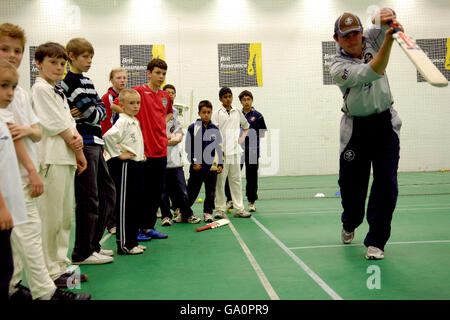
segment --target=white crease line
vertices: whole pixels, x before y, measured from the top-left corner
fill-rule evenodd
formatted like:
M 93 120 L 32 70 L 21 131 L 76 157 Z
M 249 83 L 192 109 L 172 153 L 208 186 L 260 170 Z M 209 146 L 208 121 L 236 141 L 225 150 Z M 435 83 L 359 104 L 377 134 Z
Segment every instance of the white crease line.
M 288 249 L 292 250 L 311 249 L 322 248 L 348 247 L 363 246 L 365 245 L 361 243 L 359 244 L 350 244 L 330 245 L 321 245 L 313 246 L 293 247 L 292 247 Z M 419 244 L 440 243 L 450 243 L 450 240 L 431 240 L 429 241 L 417 241 L 397 242 L 389 242 L 385 245 L 395 245 L 414 244 Z
M 264 216 L 271 216 L 283 214 L 281 215 L 300 215 L 321 214 L 341 214 L 341 210 L 324 210 L 320 211 L 298 212 L 292 212 L 296 209 L 288 210 L 277 210 L 276 212 L 270 213 L 261 213 L 257 215 Z M 450 207 L 424 207 L 420 208 L 396 208 L 395 211 L 413 211 L 434 210 L 449 210 L 450 208 Z
M 100 244 L 101 245 L 106 242 L 107 238 L 108 240 L 110 236 L 111 237 L 112 234 L 110 233 L 109 233 L 101 239 Z
M 276 237 L 263 225 L 256 219 L 252 216 L 251 218 L 263 231 L 283 249 L 304 271 L 334 300 L 343 300 L 343 298 L 341 297 L 330 287 L 315 273 L 298 257 L 288 248 Z
M 271 300 L 281 300 L 277 294 L 271 285 L 269 281 L 261 268 L 254 257 L 245 243 L 238 232 L 230 221 L 229 225 L 234 235 L 238 241 L 247 257 L 255 271 Z

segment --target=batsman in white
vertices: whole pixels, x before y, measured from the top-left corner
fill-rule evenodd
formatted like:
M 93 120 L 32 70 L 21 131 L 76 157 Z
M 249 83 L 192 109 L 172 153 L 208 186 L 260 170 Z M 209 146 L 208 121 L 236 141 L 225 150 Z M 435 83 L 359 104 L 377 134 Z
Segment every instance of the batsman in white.
M 384 8 L 373 17 L 371 26 L 364 30 L 359 18 L 351 13 L 344 13 L 335 21 L 334 38 L 337 44 L 338 53 L 331 64 L 330 73 L 343 94 L 343 101 L 340 134 L 340 158 L 339 181 L 343 210 L 341 218 L 343 225 L 341 236 L 343 243 L 350 244 L 354 238 L 356 228 L 362 223 L 365 213 L 365 204 L 371 170 L 373 166 L 373 181 L 367 209 L 367 219 L 370 229 L 363 242 L 367 248 L 366 259 L 384 259 L 384 247 L 390 236 L 392 216 L 396 205 L 398 193 L 397 173 L 399 158 L 399 135 L 401 121 L 393 107 L 393 99 L 385 70 L 387 66 L 393 42 L 392 36 L 394 28 L 387 25 L 391 20 L 396 27 L 403 31 L 403 27 L 399 23 L 393 10 Z

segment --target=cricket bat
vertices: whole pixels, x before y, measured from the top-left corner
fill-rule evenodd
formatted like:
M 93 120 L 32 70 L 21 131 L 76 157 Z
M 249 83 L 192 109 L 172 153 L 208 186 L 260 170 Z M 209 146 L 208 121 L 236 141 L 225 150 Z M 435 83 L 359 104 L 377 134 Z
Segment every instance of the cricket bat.
M 401 48 L 412 62 L 416 68 L 426 81 L 432 85 L 438 87 L 444 87 L 448 85 L 448 81 L 445 77 L 433 63 L 428 57 L 422 49 L 416 44 L 415 40 L 400 30 L 393 25 L 392 26 L 392 21 L 388 23 L 388 25 L 394 27 L 394 32 L 393 37 L 397 42 Z
M 227 219 L 221 219 L 214 222 L 210 223 L 205 226 L 197 228 L 196 231 L 198 232 L 210 229 L 212 229 L 224 226 L 230 223 L 231 222 Z

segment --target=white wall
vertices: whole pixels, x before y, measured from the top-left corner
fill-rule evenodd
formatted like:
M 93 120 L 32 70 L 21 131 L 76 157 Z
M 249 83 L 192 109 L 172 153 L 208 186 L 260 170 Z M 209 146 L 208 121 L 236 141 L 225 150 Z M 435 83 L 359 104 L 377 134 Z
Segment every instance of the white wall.
M 334 174 L 338 172 L 339 129 L 341 94 L 337 86 L 323 86 L 322 78 L 321 42 L 332 40 L 334 21 L 344 11 L 355 12 L 367 26 L 371 5 L 394 8 L 408 33 L 417 39 L 450 37 L 450 0 L 402 0 L 380 1 L 342 0 L 281 0 L 277 1 L 269 0 L 127 0 L 121 1 L 1 0 L 1 21 L 19 24 L 25 29 L 28 40 L 23 62 L 20 68 L 20 85 L 29 89 L 29 62 L 28 45 L 38 45 L 47 41 L 57 41 L 64 45 L 73 37 L 82 36 L 91 41 L 95 49 L 94 65 L 87 75 L 92 78 L 100 94 L 104 93 L 108 86 L 108 75 L 111 68 L 119 66 L 119 44 L 164 44 L 168 66 L 167 82 L 177 86 L 178 102 L 189 103 L 190 92 L 194 91 L 194 107 L 200 100 L 209 99 L 217 107 L 219 84 L 217 43 L 262 43 L 263 73 L 264 87 L 250 88 L 254 95 L 254 104 L 263 113 L 269 128 L 279 130 L 279 152 L 278 175 Z M 396 107 L 404 123 L 401 135 L 401 150 L 400 171 L 435 170 L 450 167 L 450 102 L 450 88 L 435 88 L 425 83 L 417 83 L 415 70 L 395 43 L 388 72 Z M 239 104 L 237 96 L 244 88 L 232 88 L 235 96 L 235 107 Z M 78 7 L 80 20 L 76 19 Z

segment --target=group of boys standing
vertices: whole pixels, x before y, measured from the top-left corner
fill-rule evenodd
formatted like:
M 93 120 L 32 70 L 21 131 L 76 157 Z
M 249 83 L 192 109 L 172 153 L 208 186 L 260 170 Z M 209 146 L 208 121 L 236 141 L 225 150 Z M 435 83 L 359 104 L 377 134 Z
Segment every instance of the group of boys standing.
M 119 114 L 111 128 L 102 134 L 101 122 L 105 120 L 107 111 L 91 80 L 82 74 L 91 68 L 94 49 L 85 38 L 76 38 L 69 41 L 65 47 L 55 42 L 44 43 L 36 49 L 35 60 L 40 74 L 32 88 L 32 98 L 18 85 L 17 69 L 20 65 L 26 40 L 23 29 L 16 25 L 5 23 L 0 26 L 0 65 L 6 100 L 1 102 L 0 119 L 2 139 L 10 152 L 2 152 L 2 161 L 8 157 L 8 166 L 3 166 L 0 182 L 0 239 L 2 269 L 0 283 L 2 299 L 21 300 L 37 299 L 50 300 L 89 300 L 90 294 L 65 291 L 59 288 L 69 288 L 88 279 L 87 275 L 68 271 L 68 265 L 99 264 L 112 262 L 114 251 L 101 248 L 100 242 L 110 217 L 116 217 L 117 254 L 142 254 L 146 249 L 138 240 L 163 239 L 168 235 L 156 231 L 157 211 L 171 196 L 173 204 L 181 210 L 175 222 L 200 223 L 200 219 L 193 214 L 191 207 L 198 195 L 201 185 L 205 182 L 204 222 L 212 222 L 212 211 L 216 208 L 215 218 L 225 218 L 225 179 L 229 177 L 231 194 L 238 218 L 251 216 L 243 207 L 240 175 L 241 149 L 238 143 L 243 143 L 256 111 L 246 109 L 249 121 L 241 111 L 231 106 L 232 94 L 230 88 L 222 88 L 218 95 L 223 106 L 212 115 L 212 104 L 205 99 L 199 103 L 199 119 L 189 127 L 186 142 L 186 149 L 191 165 L 187 187 L 177 190 L 169 187 L 176 180 L 175 186 L 183 186 L 184 176 L 181 166 L 176 166 L 173 175 L 168 174 L 172 168 L 167 168 L 168 149 L 180 143 L 181 124 L 173 116 L 172 97 L 161 87 L 165 80 L 168 65 L 161 59 L 152 59 L 146 68 L 149 83 L 129 89 L 123 89 L 113 102 Z M 71 262 L 67 257 L 74 201 L 76 218 L 75 241 Z M 261 115 L 257 122 L 263 132 L 267 128 Z M 21 284 L 23 269 L 30 289 Z M 67 61 L 70 61 L 70 70 L 61 82 Z M 18 161 L 10 161 L 17 154 Z M 247 90 L 245 96 L 253 98 Z M 162 221 L 165 226 L 170 218 Z M 239 138 L 241 126 L 244 132 Z

